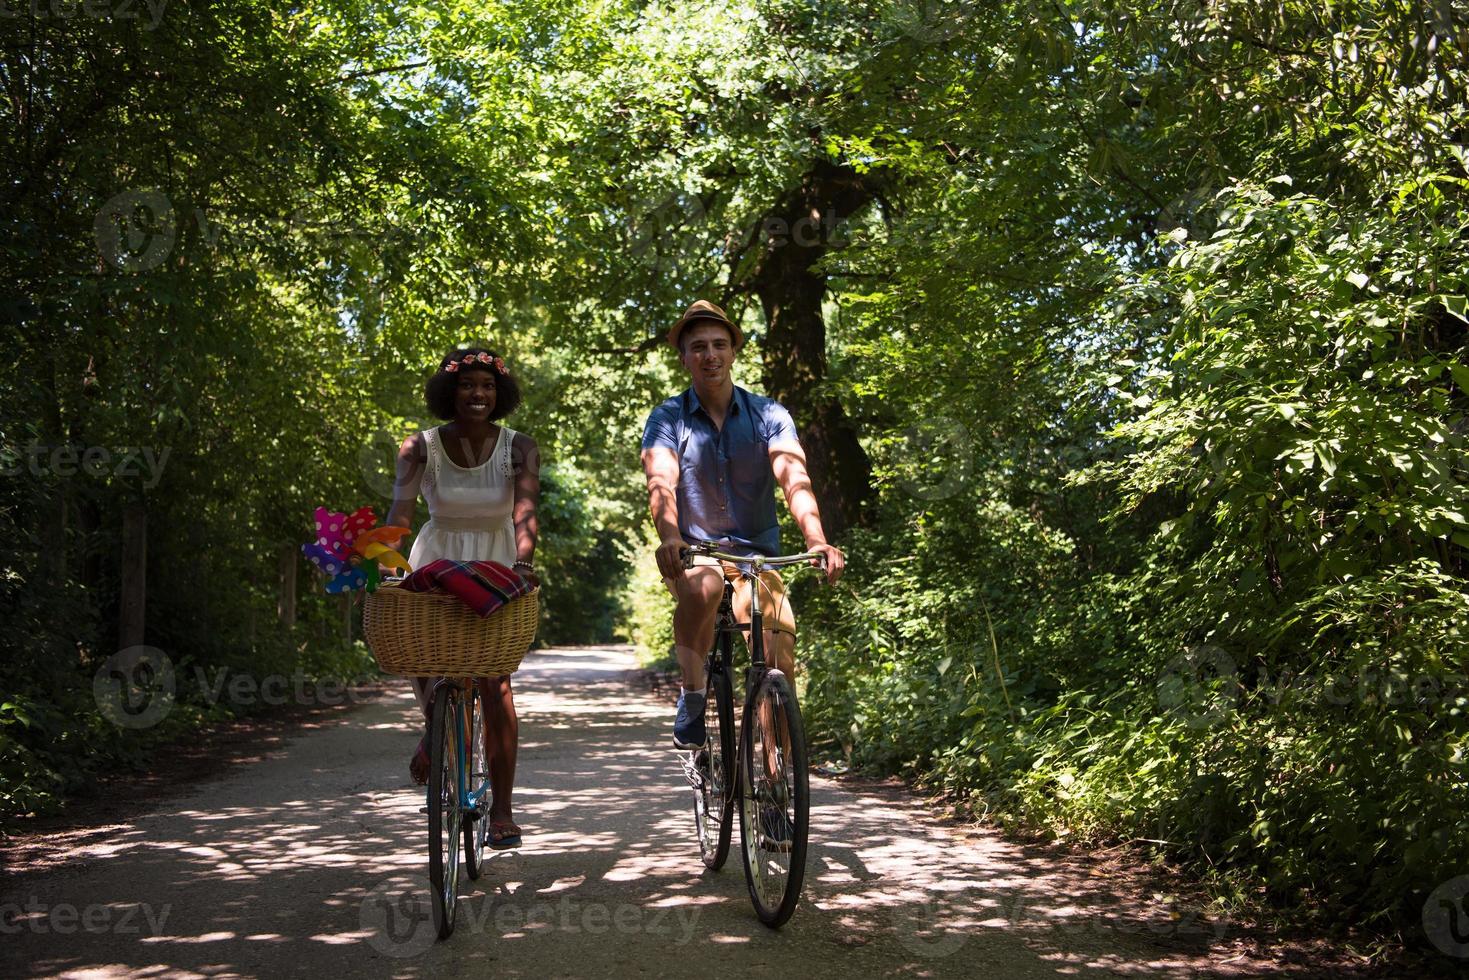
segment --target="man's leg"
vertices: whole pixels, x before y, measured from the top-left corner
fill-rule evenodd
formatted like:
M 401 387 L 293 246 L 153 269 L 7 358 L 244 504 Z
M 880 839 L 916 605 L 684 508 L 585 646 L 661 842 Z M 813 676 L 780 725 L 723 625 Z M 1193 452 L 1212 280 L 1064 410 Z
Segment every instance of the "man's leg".
M 795 681 L 795 663 L 794 659 L 795 637 L 789 632 L 766 629 L 764 633 L 767 662 L 781 671 L 794 687 Z
M 795 636 L 789 632 L 773 630 L 764 630 L 768 661 L 785 675 L 794 694 L 796 680 L 794 656 Z M 790 733 L 785 724 L 775 724 L 769 700 L 761 703 L 761 722 L 779 743 L 783 753 L 789 758 L 790 742 Z M 772 778 L 779 778 L 775 759 L 767 756 L 767 771 Z
M 794 654 L 795 642 L 795 620 L 778 571 L 767 571 L 758 580 L 766 664 L 783 672 L 794 691 L 796 679 Z M 766 736 L 762 741 L 768 745 L 778 742 L 783 752 L 788 756 L 790 734 L 784 724 L 777 724 L 768 700 L 760 704 L 759 719 Z M 742 621 L 748 621 L 751 615 L 749 600 L 749 581 L 745 580 L 743 608 L 738 613 Z M 767 753 L 765 760 L 767 775 L 778 779 L 776 756 Z
M 766 571 L 759 580 L 760 598 L 766 664 L 781 670 L 794 686 L 795 680 L 795 620 L 781 580 L 777 571 Z M 750 622 L 752 614 L 750 596 L 751 582 L 747 579 L 739 579 L 736 583 L 734 610 L 736 619 L 744 624 Z
M 788 847 L 793 831 L 787 782 L 790 764 L 791 734 L 783 716 L 778 716 L 771 701 L 762 698 L 757 711 L 757 721 L 761 731 L 758 765 L 764 770 L 765 783 L 756 790 L 765 801 L 761 806 L 760 825 L 766 839 Z M 770 571 L 762 575 L 758 583 L 766 664 L 784 673 L 794 693 L 795 679 L 795 621 L 778 572 Z M 747 601 L 742 617 L 748 619 L 750 612 Z
M 723 589 L 723 574 L 718 567 L 696 565 L 677 578 L 667 582 L 676 599 L 674 619 L 675 651 L 681 669 L 683 691 L 680 696 L 674 732 L 675 747 L 684 748 L 702 744 L 704 739 L 704 663 L 713 642 L 715 622 Z
M 703 687 L 705 658 L 712 646 L 716 619 L 723 590 L 723 576 L 720 569 L 710 566 L 695 566 L 670 584 L 676 600 L 674 619 L 674 638 L 677 658 L 682 672 L 682 682 L 685 690 L 697 690 Z

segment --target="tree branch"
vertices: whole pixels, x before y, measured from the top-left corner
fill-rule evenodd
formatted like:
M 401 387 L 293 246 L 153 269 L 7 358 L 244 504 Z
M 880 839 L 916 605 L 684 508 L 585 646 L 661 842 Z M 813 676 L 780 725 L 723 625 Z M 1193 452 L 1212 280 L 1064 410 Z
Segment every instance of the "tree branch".
M 343 82 L 362 77 L 381 75 L 394 72 L 410 70 L 431 64 L 428 60 L 405 64 L 376 69 L 365 69 L 348 73 L 339 77 L 338 81 Z

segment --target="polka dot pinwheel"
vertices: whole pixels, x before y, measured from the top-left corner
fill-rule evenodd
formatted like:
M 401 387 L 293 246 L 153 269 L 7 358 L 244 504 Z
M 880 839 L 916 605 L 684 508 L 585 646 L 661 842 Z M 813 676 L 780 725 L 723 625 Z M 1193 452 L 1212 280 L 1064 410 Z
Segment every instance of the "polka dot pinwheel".
M 407 528 L 396 526 L 375 527 L 376 517 L 371 507 L 363 507 L 350 515 L 331 511 L 319 506 L 315 512 L 316 542 L 302 547 L 305 556 L 330 577 L 326 587 L 327 592 L 336 593 L 363 588 L 370 592 L 376 589 L 379 579 L 378 566 L 382 565 L 407 572 L 411 570 L 406 560 L 393 547 L 409 532 Z

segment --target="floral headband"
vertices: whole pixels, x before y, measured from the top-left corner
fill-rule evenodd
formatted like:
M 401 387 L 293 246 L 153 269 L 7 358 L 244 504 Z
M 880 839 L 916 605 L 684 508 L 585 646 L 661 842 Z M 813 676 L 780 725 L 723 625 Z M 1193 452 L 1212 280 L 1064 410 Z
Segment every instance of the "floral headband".
M 496 372 L 502 375 L 507 375 L 507 370 L 503 359 L 497 356 L 493 357 L 487 353 L 468 354 L 460 360 L 450 360 L 442 369 L 448 372 L 455 373 L 461 369 L 461 365 L 467 367 L 492 366 Z

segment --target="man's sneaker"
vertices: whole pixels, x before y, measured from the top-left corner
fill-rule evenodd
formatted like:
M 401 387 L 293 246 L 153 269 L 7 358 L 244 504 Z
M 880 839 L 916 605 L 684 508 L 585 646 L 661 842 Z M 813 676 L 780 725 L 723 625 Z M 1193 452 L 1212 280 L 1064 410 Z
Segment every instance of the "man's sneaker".
M 793 827 L 784 810 L 774 805 L 766 805 L 761 809 L 759 822 L 760 828 L 760 844 L 763 849 L 777 851 L 789 851 L 792 845 Z
M 680 750 L 690 750 L 702 748 L 707 740 L 704 717 L 705 695 L 685 692 L 680 694 L 673 734 L 674 746 Z

